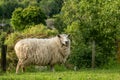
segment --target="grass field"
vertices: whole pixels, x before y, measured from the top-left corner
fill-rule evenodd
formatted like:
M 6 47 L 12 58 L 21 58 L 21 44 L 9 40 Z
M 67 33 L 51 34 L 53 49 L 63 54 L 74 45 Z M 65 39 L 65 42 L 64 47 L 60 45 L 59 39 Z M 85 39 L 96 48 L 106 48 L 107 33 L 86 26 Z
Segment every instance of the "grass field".
M 103 69 L 99 70 L 83 69 L 84 70 L 74 71 L 62 71 L 58 72 L 60 71 L 52 72 L 47 71 L 41 72 L 27 72 L 18 74 L 12 73 L 8 73 L 0 74 L 0 80 L 120 80 L 120 69 L 118 70 L 109 70 L 111 69 L 107 70 Z

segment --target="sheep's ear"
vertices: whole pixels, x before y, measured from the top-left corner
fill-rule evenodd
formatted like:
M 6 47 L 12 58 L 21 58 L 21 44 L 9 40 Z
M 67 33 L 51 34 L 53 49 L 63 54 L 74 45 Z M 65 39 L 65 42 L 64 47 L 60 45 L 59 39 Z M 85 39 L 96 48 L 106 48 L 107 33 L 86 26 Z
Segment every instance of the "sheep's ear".
M 61 37 L 60 34 L 56 35 L 60 38 Z
M 70 38 L 70 36 L 72 35 L 68 34 L 68 38 Z

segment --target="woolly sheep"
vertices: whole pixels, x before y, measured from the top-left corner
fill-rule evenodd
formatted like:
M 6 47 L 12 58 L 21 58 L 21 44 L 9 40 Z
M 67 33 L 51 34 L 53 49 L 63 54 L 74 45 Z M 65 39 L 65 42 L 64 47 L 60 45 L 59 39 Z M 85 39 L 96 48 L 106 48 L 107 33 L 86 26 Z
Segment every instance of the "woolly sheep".
M 45 66 L 50 65 L 51 69 L 54 70 L 54 65 L 58 63 L 65 63 L 66 60 L 70 54 L 70 42 L 69 35 L 65 34 L 62 34 L 58 35 L 52 38 L 44 39 L 31 38 L 23 39 L 17 42 L 15 46 L 15 51 L 18 58 L 18 63 L 16 68 L 16 72 L 17 74 L 20 67 L 22 70 L 22 72 L 24 72 L 25 66 L 32 64 L 38 65 L 41 66 Z

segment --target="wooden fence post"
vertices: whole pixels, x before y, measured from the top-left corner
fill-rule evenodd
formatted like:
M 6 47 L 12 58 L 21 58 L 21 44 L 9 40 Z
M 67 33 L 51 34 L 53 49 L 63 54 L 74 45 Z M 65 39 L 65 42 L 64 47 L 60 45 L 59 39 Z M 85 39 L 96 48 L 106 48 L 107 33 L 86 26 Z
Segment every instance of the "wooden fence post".
M 95 41 L 93 39 L 92 46 L 92 69 L 96 68 L 95 67 Z
M 3 71 L 5 72 L 6 70 L 6 55 L 7 49 L 7 45 L 2 45 L 1 48 L 1 66 Z

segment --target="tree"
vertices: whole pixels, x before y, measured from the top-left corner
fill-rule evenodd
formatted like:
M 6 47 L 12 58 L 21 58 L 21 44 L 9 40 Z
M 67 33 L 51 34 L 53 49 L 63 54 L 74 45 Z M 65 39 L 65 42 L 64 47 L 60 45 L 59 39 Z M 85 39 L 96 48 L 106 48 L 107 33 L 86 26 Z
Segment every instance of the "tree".
M 117 32 L 120 32 L 117 30 L 120 30 L 120 26 L 119 21 L 120 23 L 120 17 L 117 15 L 120 15 L 119 8 L 120 7 L 118 3 L 120 3 L 120 1 L 118 0 L 107 1 L 99 0 L 88 0 L 90 1 L 82 0 L 66 0 L 62 8 L 61 13 L 58 17 L 62 23 L 66 26 L 62 26 L 62 30 L 66 29 L 65 31 L 72 34 L 72 53 L 73 53 L 71 57 L 73 63 L 76 63 L 76 65 L 81 66 L 82 66 L 82 64 L 86 63 L 85 66 L 91 66 L 91 42 L 95 41 L 96 45 L 96 53 L 97 53 L 95 57 L 96 57 L 96 66 L 104 65 L 106 63 L 112 58 L 112 59 L 115 58 L 115 43 Z M 77 31 L 76 29 L 77 26 Z M 59 27 L 58 25 L 57 27 Z M 66 27 L 67 25 L 67 29 Z
M 40 5 L 40 6 L 44 12 L 48 17 L 53 17 L 53 15 L 58 14 L 61 10 L 63 2 L 63 0 L 41 0 Z
M 21 6 L 22 7 L 24 8 L 31 5 L 39 5 L 39 4 L 41 0 L 18 0 L 18 2 Z
M 30 25 L 34 25 L 42 23 L 45 24 L 45 21 L 46 17 L 44 13 L 43 13 L 39 7 L 35 6 L 27 6 L 29 7 L 22 9 L 24 8 L 18 8 L 14 11 L 12 15 L 11 22 L 12 27 L 16 30 L 22 30 L 30 26 Z
M 0 5 L 0 14 L 1 18 L 9 18 L 7 19 L 11 18 L 12 13 L 15 9 L 15 7 L 16 9 L 19 5 L 16 0 L 12 0 L 11 2 L 11 0 L 7 1 L 3 0 Z

